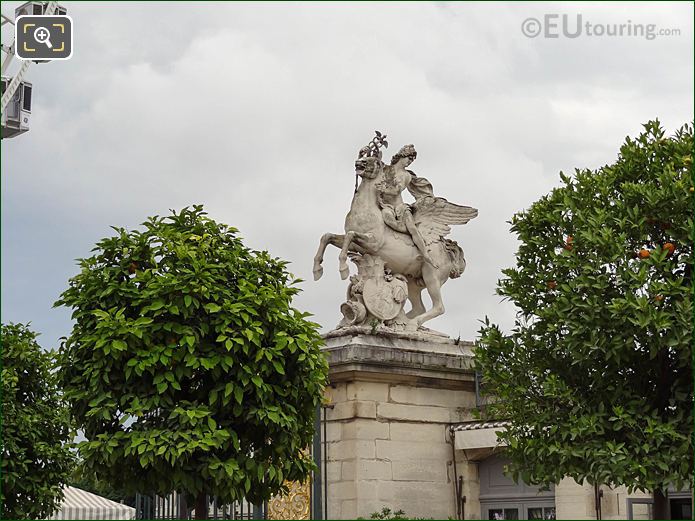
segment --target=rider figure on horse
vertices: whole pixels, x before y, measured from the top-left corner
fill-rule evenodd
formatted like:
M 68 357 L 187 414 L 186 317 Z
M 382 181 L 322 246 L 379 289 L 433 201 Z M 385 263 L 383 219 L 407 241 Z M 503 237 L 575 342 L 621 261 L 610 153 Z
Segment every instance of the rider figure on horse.
M 378 201 L 385 224 L 396 231 L 409 234 L 417 248 L 427 263 L 437 268 L 428 251 L 423 237 L 414 220 L 412 207 L 403 201 L 401 194 L 406 188 L 415 197 L 416 201 L 422 197 L 433 196 L 433 187 L 425 178 L 419 177 L 406 168 L 418 157 L 414 145 L 410 144 L 403 147 L 392 157 L 390 165 L 384 168 L 384 180 L 378 184 Z

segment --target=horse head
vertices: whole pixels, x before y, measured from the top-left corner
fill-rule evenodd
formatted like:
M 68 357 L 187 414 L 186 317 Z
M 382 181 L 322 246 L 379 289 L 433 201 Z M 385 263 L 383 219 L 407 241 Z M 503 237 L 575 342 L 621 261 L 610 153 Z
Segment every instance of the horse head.
M 355 161 L 355 171 L 357 176 L 368 179 L 375 179 L 383 167 L 383 164 L 379 158 L 372 156 L 361 156 Z

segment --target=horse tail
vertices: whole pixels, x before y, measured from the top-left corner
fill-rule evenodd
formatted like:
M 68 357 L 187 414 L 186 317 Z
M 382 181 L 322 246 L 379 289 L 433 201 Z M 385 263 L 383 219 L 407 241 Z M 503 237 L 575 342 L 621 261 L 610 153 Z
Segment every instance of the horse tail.
M 448 239 L 444 239 L 443 241 L 445 249 L 451 262 L 451 269 L 449 273 L 449 278 L 459 278 L 465 269 L 466 263 L 463 250 L 460 247 L 455 241 Z

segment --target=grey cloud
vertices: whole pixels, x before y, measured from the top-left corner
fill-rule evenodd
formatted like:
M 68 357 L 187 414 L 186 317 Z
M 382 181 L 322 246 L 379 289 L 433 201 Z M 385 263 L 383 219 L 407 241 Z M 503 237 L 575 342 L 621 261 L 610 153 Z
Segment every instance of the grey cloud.
M 345 288 L 337 273 L 337 250 L 327 250 L 323 280 L 313 283 L 310 263 L 322 232 L 341 232 L 354 187 L 353 162 L 356 152 L 378 128 L 388 133 L 393 150 L 412 141 L 420 152 L 413 170 L 431 180 L 438 195 L 480 209 L 480 217 L 451 233 L 466 251 L 468 271 L 443 287 L 447 313 L 431 326 L 469 340 L 475 337 L 479 319 L 487 315 L 509 328 L 516 310 L 493 294 L 502 269 L 513 264 L 517 245 L 506 220 L 558 184 L 557 171 L 598 166 L 613 161 L 624 136 L 638 132 L 641 123 L 658 115 L 670 131 L 693 118 L 692 4 L 644 4 L 639 16 L 682 29 L 682 36 L 645 42 L 631 39 L 555 41 L 524 38 L 519 27 L 524 18 L 550 12 L 581 12 L 599 21 L 619 20 L 629 14 L 619 3 L 598 9 L 591 4 L 405 4 L 159 3 L 65 3 L 75 22 L 75 57 L 67 62 L 31 66 L 30 79 L 35 83 L 35 105 L 29 134 L 2 142 L 2 288 L 3 320 L 32 320 L 48 347 L 70 331 L 69 312 L 49 308 L 76 268 L 73 259 L 86 256 L 96 240 L 110 233 L 108 225 L 136 226 L 148 216 L 203 202 L 212 217 L 239 228 L 248 245 L 290 260 L 292 270 L 306 281 L 296 306 L 311 311 L 326 330 L 336 325 Z

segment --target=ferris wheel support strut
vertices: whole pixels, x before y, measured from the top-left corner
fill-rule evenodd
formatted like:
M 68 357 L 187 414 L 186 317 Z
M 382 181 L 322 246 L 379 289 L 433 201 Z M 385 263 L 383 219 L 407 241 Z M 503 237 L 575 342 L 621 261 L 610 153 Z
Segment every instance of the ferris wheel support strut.
M 0 102 L 0 111 L 4 112 L 10 101 L 14 96 L 31 62 L 29 60 L 25 60 L 17 73 L 7 87 L 6 91 L 2 95 Z M 1 67 L 3 75 L 14 57 L 15 42 L 13 37 L 12 44 L 8 47 L 3 49 L 6 55 Z M 58 5 L 56 0 L 51 0 L 47 5 L 44 14 L 50 16 L 54 13 Z M 9 23 L 15 24 L 7 17 L 2 14 L 2 25 Z

